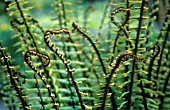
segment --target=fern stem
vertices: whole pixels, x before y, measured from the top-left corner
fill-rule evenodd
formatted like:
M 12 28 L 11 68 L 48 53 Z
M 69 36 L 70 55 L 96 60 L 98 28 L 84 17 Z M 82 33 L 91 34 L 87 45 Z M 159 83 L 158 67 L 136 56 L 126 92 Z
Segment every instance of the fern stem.
M 127 8 L 129 8 L 129 0 L 127 0 L 126 3 Z
M 19 33 L 20 33 L 20 35 L 25 45 L 26 43 L 27 45 L 27 42 L 24 36 L 24 35 L 19 27 L 18 27 L 14 24 L 16 23 L 20 25 L 24 24 L 25 23 L 21 22 L 15 18 L 11 19 L 10 23 L 11 27 Z M 27 50 L 28 48 L 28 46 L 26 45 Z
M 69 31 L 66 29 L 62 29 L 58 30 L 47 30 L 44 34 L 44 40 L 46 44 L 49 48 L 49 49 L 55 53 L 63 63 L 66 69 L 66 70 L 70 76 L 72 82 L 74 86 L 79 99 L 82 110 L 85 110 L 85 107 L 83 103 L 83 100 L 78 87 L 76 81 L 75 82 L 74 78 L 72 73 L 76 70 L 70 68 L 69 65 L 69 63 L 67 59 L 65 58 L 64 57 L 61 53 L 58 52 L 58 48 L 54 47 L 54 43 L 52 43 L 49 36 L 50 34 L 54 34 L 67 33 L 69 35 L 70 35 Z
M 42 26 L 38 24 L 40 23 L 39 22 L 30 16 L 27 16 L 29 20 L 29 21 L 33 21 L 31 22 L 36 25 L 40 30 L 43 34 L 44 32 L 44 30 Z
M 7 58 L 3 50 L 2 44 L 0 42 L 0 50 L 1 54 L 4 59 L 4 63 L 6 66 L 8 72 L 10 76 L 10 79 L 11 83 L 14 87 L 15 91 L 16 91 L 21 102 L 24 110 L 28 110 L 27 107 L 28 106 L 26 102 L 23 98 L 21 92 L 21 91 L 18 87 L 16 82 L 15 81 L 13 77 L 13 70 L 11 70 L 11 68 L 9 67 L 11 67 L 10 63 Z
M 158 67 L 156 71 L 156 81 L 158 79 L 158 75 L 160 70 L 162 60 L 165 47 L 166 44 L 169 36 L 170 27 L 170 23 L 167 28 L 167 30 L 163 44 L 160 55 L 158 62 Z M 157 87 L 157 84 L 156 85 Z M 157 89 L 157 88 L 156 87 L 156 89 Z
M 129 0 L 126 0 L 126 8 L 129 9 L 130 9 L 129 4 Z M 127 74 L 129 70 L 129 66 L 127 64 L 125 67 L 125 71 Z M 129 42 L 127 39 L 126 42 L 126 50 L 130 49 L 128 48 Z M 127 31 L 129 31 L 129 21 L 128 23 L 127 21 L 126 26 Z M 127 77 L 124 78 L 125 82 L 126 82 L 130 79 Z M 125 91 L 128 91 L 128 86 L 125 86 Z M 127 96 L 125 96 L 125 100 L 127 100 Z M 130 43 L 131 43 L 132 42 L 130 42 Z M 132 46 L 131 47 L 132 49 Z
M 115 92 L 114 94 L 111 88 L 112 87 L 109 87 L 109 93 L 111 93 L 111 97 L 110 97 L 112 104 L 113 110 L 118 110 L 117 104 L 114 96 L 115 94 Z
M 27 33 L 28 33 L 32 40 L 34 47 L 35 47 L 37 52 L 39 52 L 38 48 L 36 44 L 33 36 L 28 25 L 25 17 L 23 13 L 19 3 L 18 0 L 15 0 L 17 7 L 23 20 L 24 24 L 26 28 Z M 42 30 L 44 29 L 40 28 L 42 32 L 44 31 Z M 40 58 L 41 63 L 42 63 L 42 59 Z M 46 71 L 45 67 L 44 70 Z M 35 20 L 34 21 L 35 23 Z M 47 75 L 48 75 L 48 74 L 47 73 Z
M 67 78 L 69 83 L 69 88 L 71 95 L 72 96 L 70 96 L 72 101 L 71 106 L 72 106 L 74 110 L 76 109 L 75 105 L 74 98 L 73 99 L 74 94 L 71 88 L 71 82 L 69 78 L 71 77 L 69 75 L 71 74 L 67 74 Z
M 63 15 L 62 17 L 60 13 L 58 16 L 60 29 L 61 28 L 63 28 L 63 26 L 62 23 L 63 25 L 62 20 L 64 19 L 64 25 L 66 28 L 67 24 L 66 20 L 65 7 L 63 1 L 64 0 L 61 0 L 61 3 Z M 66 50 L 66 46 L 64 40 L 64 36 L 62 34 L 62 38 L 63 42 L 62 41 L 63 47 L 63 51 L 66 56 L 67 56 Z M 63 16 L 63 19 L 62 18 Z
M 78 25 L 74 22 L 73 21 L 72 25 L 74 29 L 73 30 L 73 31 L 77 30 L 77 32 L 83 35 L 90 43 L 94 49 L 97 55 L 103 70 L 105 76 L 106 75 L 107 75 L 106 69 L 104 65 L 103 61 L 98 50 L 96 46 L 87 34 L 82 31 L 82 30 L 78 28 Z
M 136 39 L 135 42 L 136 40 L 135 44 L 134 55 L 137 55 L 138 47 L 139 40 L 140 34 L 142 23 L 142 18 L 144 9 L 145 1 L 146 0 L 142 0 L 142 4 L 140 10 L 140 15 L 138 27 Z M 136 68 L 136 59 L 134 59 L 133 62 L 132 71 L 131 76 L 131 80 L 130 85 L 128 98 L 126 99 L 128 99 L 127 106 L 126 110 L 130 110 L 131 100 L 133 86 L 134 80 L 134 76 Z
M 65 9 L 63 1 L 61 0 L 61 4 L 62 8 L 63 16 L 61 16 L 61 14 L 58 15 L 59 23 L 60 28 L 63 28 L 62 23 L 62 18 L 63 17 L 65 21 L 64 22 L 64 26 L 67 26 L 66 18 L 65 13 Z M 75 110 L 75 106 L 73 98 L 73 92 L 71 88 L 71 83 L 69 79 L 69 75 L 68 73 L 67 77 L 69 84 L 69 88 L 71 95 L 72 102 L 71 105 Z M 64 41 L 64 37 L 62 34 L 62 38 L 63 42 L 62 41 L 63 47 L 63 51 L 66 56 L 67 56 L 66 52 L 66 48 L 65 50 L 66 46 Z M 56 65 L 57 67 L 58 70 L 60 68 L 58 64 Z M 59 73 L 61 78 L 63 78 L 62 74 Z M 54 55 L 54 60 L 56 60 L 56 58 Z M 61 86 L 64 87 L 64 85 Z M 69 39 L 70 41 L 70 38 Z
M 66 12 L 65 12 L 65 6 L 64 6 L 64 3 L 63 0 L 61 0 L 61 4 L 62 4 L 63 17 L 65 19 L 64 26 L 67 26 L 67 22 L 66 22 Z M 60 28 L 62 28 L 62 19 L 61 19 L 61 16 L 59 16 Z M 71 37 L 68 38 L 70 42 L 74 44 L 74 42 Z M 64 54 L 67 56 L 65 51 L 65 43 L 64 42 L 62 42 L 64 47 L 63 48 L 64 48 Z M 77 57 L 79 61 L 82 61 L 80 55 L 77 55 Z M 76 48 L 76 46 L 73 46 L 75 50 L 75 51 L 78 51 L 78 49 Z M 82 68 L 84 68 L 84 66 L 81 65 Z M 70 87 L 70 90 L 72 94 L 72 92 Z M 82 73 L 85 75 L 85 72 Z M 74 103 L 74 100 L 72 100 L 73 102 Z M 91 85 L 88 83 L 88 85 Z M 74 104 L 72 106 L 74 106 Z M 75 107 L 73 107 L 74 109 Z M 63 37 L 63 36 L 62 36 Z M 69 80 L 70 81 L 70 80 Z M 92 94 L 91 94 L 92 95 Z M 73 99 L 73 98 L 72 99 Z
M 36 51 L 37 49 L 38 51 L 37 46 L 33 37 L 33 35 L 32 35 L 28 25 L 25 17 L 23 13 L 19 3 L 18 0 L 15 0 L 15 1 L 17 5 L 18 11 L 19 9 L 20 14 L 23 19 L 24 24 L 26 28 L 26 30 L 30 36 L 33 41 L 33 43 L 36 48 Z
M 79 54 L 77 55 L 77 57 L 79 61 L 82 61 L 82 60 Z M 83 75 L 84 77 L 87 77 L 86 72 L 83 71 Z M 74 41 L 71 39 L 71 37 L 69 37 L 69 39 L 71 43 L 74 43 Z M 90 87 L 92 85 L 89 82 L 87 82 L 87 85 Z M 75 50 L 75 51 L 78 51 L 78 49 L 76 48 L 76 46 L 73 46 Z M 81 68 L 84 68 L 85 66 L 84 65 L 81 65 Z M 92 92 L 90 91 L 90 95 L 93 96 Z M 94 105 L 94 102 L 92 101 L 92 105 Z M 96 75 L 96 72 L 94 71 L 95 75 Z M 98 84 L 100 84 L 98 83 Z M 96 76 L 97 77 L 97 76 Z M 99 81 L 98 82 L 99 82 Z
M 71 83 L 69 79 L 69 78 L 68 74 L 67 77 L 69 84 L 69 88 L 71 95 L 72 103 L 70 104 L 69 102 L 68 105 L 73 106 L 74 110 L 75 108 L 75 104 L 73 98 L 73 92 L 71 88 Z M 65 79 L 64 78 L 61 73 L 58 73 L 61 79 Z M 60 70 L 60 68 L 59 64 L 57 64 L 55 65 L 58 70 Z M 61 83 L 61 87 L 66 88 L 67 88 L 66 85 L 65 85 Z M 57 59 L 56 57 L 54 53 L 53 56 L 54 60 L 58 60 Z M 56 95 L 56 94 L 55 93 L 55 95 Z
M 128 23 L 130 16 L 130 12 L 131 14 L 130 9 L 126 8 L 118 8 L 114 10 L 113 10 L 110 16 L 112 23 L 116 25 L 119 29 L 118 33 L 117 34 L 115 39 L 112 53 L 114 54 L 115 53 L 115 49 L 117 46 L 117 42 L 120 35 L 120 32 L 123 31 L 127 39 L 129 38 L 129 37 L 126 30 L 125 30 L 124 26 L 127 22 Z M 125 20 L 122 25 L 121 25 L 115 21 L 113 14 L 114 16 L 115 14 L 120 12 L 121 11 L 128 13 L 127 14 Z M 132 45 L 130 41 L 126 40 L 127 44 L 130 44 L 131 49 L 132 47 Z M 111 59 L 110 66 L 112 62 L 113 62 L 114 58 L 113 56 Z
M 158 75 L 160 70 L 162 60 L 165 47 L 169 36 L 170 26 L 170 24 L 168 24 L 168 25 L 165 37 L 162 47 L 160 55 L 158 62 L 158 67 L 156 71 L 157 76 L 156 79 L 158 79 Z M 169 9 L 169 11 L 170 11 L 170 10 Z
M 147 103 L 146 96 L 143 84 L 142 83 L 141 77 L 140 74 L 136 75 L 138 76 L 138 80 L 140 80 L 139 87 L 140 87 L 142 91 L 143 103 L 145 110 L 148 110 Z
M 159 54 L 161 51 L 161 49 L 159 45 L 157 44 L 155 45 L 158 47 L 158 51 L 157 52 L 150 61 L 148 71 L 148 81 L 151 81 L 151 74 L 153 69 L 152 68 L 154 64 L 154 62 L 156 58 Z M 154 48 L 155 48 L 155 47 L 154 46 Z
M 40 88 L 36 75 L 35 71 L 33 76 L 36 82 L 36 84 L 35 85 L 38 91 L 38 95 L 40 98 L 40 103 L 42 107 L 43 110 L 45 110 L 44 103 L 43 98 L 42 100 L 42 96 L 39 86 Z
M 107 79 L 107 82 L 104 90 L 104 94 L 101 107 L 101 110 L 104 110 L 105 109 L 105 105 L 108 91 L 109 87 L 109 85 L 111 81 L 113 74 L 115 71 L 119 66 L 121 62 L 121 59 L 123 54 L 121 55 L 117 58 L 116 63 L 109 76 Z
M 121 31 L 123 30 L 124 34 L 125 34 L 126 38 L 129 38 L 127 33 L 122 27 L 122 25 L 119 30 L 115 40 L 114 43 L 112 54 L 113 53 L 114 55 L 117 44 L 118 39 Z M 132 47 L 132 46 L 131 42 L 127 41 L 127 45 L 129 42 L 131 49 Z M 111 59 L 110 66 L 112 62 L 113 62 L 114 58 L 113 56 Z
M 93 71 L 97 79 L 98 85 L 99 83 L 99 79 L 97 75 L 96 70 L 93 69 Z M 89 60 L 90 59 L 87 54 L 83 51 L 82 52 L 84 56 L 85 54 L 85 57 Z M 80 55 L 77 55 L 79 61 L 82 61 Z M 73 43 L 75 42 L 71 39 L 71 38 L 70 36 L 69 39 L 72 44 Z M 75 51 L 78 51 L 78 49 L 74 46 Z M 84 77 L 85 76 L 85 72 L 83 72 Z M 84 66 L 80 66 L 83 68 L 84 68 Z M 90 83 L 87 84 L 90 86 Z M 90 93 L 91 95 L 93 94 L 91 93 Z M 91 62 L 92 64 L 92 61 Z M 93 102 L 92 103 L 93 105 Z
M 120 54 L 116 60 L 116 64 L 115 65 L 111 71 L 111 72 L 108 77 L 106 81 L 107 81 L 105 88 L 103 99 L 103 102 L 101 106 L 101 110 L 104 110 L 106 101 L 107 95 L 109 89 L 109 85 L 111 81 L 113 75 L 116 70 L 119 66 L 122 60 L 122 58 L 127 57 L 132 57 L 133 59 L 140 60 L 146 60 L 144 58 L 140 58 L 134 55 L 127 52 L 123 52 L 125 53 Z M 116 107 L 115 109 L 117 109 Z
M 63 0 L 61 0 L 62 7 L 63 17 L 65 21 L 64 22 L 64 26 L 67 26 L 66 17 L 65 7 L 64 4 Z M 62 22 L 61 15 L 59 15 L 59 18 L 60 28 L 62 28 Z M 62 41 L 63 45 L 63 49 L 65 56 L 67 56 L 66 53 L 65 47 L 65 43 L 63 42 Z M 71 96 L 73 104 L 72 103 L 73 108 L 75 108 L 74 103 L 73 97 Z M 72 43 L 74 43 L 74 41 L 70 38 L 72 37 L 69 37 L 69 41 Z M 77 55 L 77 56 L 79 60 L 80 62 L 81 60 L 81 59 L 79 55 Z M 74 46 L 75 51 L 78 51 L 78 49 Z M 71 88 L 69 88 L 71 93 L 72 93 L 72 92 Z M 64 39 L 63 36 L 62 34 L 62 39 Z M 85 67 L 83 66 L 82 66 L 80 67 Z M 85 74 L 85 72 L 82 73 Z M 70 67 L 71 67 L 71 66 L 70 65 Z M 69 81 L 70 83 L 70 80 Z
M 26 28 L 27 33 L 28 33 L 32 40 L 33 44 L 36 49 L 37 52 L 39 52 L 38 48 L 36 44 L 33 36 L 28 25 L 25 17 L 23 13 L 19 3 L 18 0 L 15 0 L 17 7 L 20 13 L 21 17 L 23 20 L 24 24 Z M 46 74 L 47 72 L 47 71 L 44 66 L 43 67 Z M 41 64 L 43 62 L 41 58 L 40 57 Z M 44 31 L 42 30 L 44 29 L 40 28 L 41 31 Z M 49 77 L 48 73 L 47 76 Z M 34 21 L 35 23 L 35 20 Z
M 45 58 L 47 61 L 45 63 L 41 63 L 44 65 L 42 66 L 48 66 L 49 62 L 50 64 L 50 60 L 49 56 L 48 56 L 44 54 L 42 54 L 33 50 L 27 50 L 24 56 L 25 61 L 32 70 L 36 73 L 37 73 L 40 78 L 46 87 L 48 91 L 48 95 L 51 99 L 54 105 L 54 108 L 57 110 L 58 110 L 57 105 L 58 107 L 58 103 L 56 103 L 54 97 L 53 98 L 52 93 L 50 87 L 51 87 L 46 80 L 46 76 L 44 79 L 43 77 L 40 71 L 39 72 L 33 64 L 32 59 L 31 61 L 31 56 L 29 55 L 35 55 L 36 56 Z
M 165 94 L 166 90 L 167 92 L 168 83 L 170 79 L 170 70 L 169 68 L 169 72 L 165 80 L 165 81 L 162 92 L 163 93 Z M 166 96 L 161 96 L 160 101 L 161 102 L 159 106 L 159 108 L 160 110 L 163 109 L 163 105 L 164 97 Z
M 17 7 L 23 20 L 24 24 L 26 28 L 27 33 L 28 33 L 32 40 L 33 44 L 36 49 L 37 52 L 39 52 L 38 48 L 35 41 L 33 36 L 28 25 L 25 17 L 23 13 L 19 3 L 18 0 L 15 0 L 15 1 L 17 5 Z M 53 97 L 52 98 L 51 96 L 51 92 L 52 93 L 50 89 L 48 87 L 47 89 L 49 94 L 49 98 L 50 96 L 52 99 L 52 100 L 54 104 L 54 108 L 57 110 L 58 110 L 56 103 Z M 39 27 L 41 31 L 44 32 L 43 28 L 41 26 L 37 25 L 38 29 Z M 44 72 L 44 73 L 48 73 L 45 67 L 44 68 L 44 64 L 43 66 Z M 33 23 L 37 23 L 37 21 L 32 18 Z M 41 58 L 39 58 L 40 62 L 43 64 L 43 62 Z M 47 84 L 43 79 L 44 84 L 46 85 Z M 38 74 L 41 79 L 42 79 L 42 76 Z M 47 74 L 48 79 L 49 78 L 49 74 Z M 56 97 L 56 94 L 55 95 Z

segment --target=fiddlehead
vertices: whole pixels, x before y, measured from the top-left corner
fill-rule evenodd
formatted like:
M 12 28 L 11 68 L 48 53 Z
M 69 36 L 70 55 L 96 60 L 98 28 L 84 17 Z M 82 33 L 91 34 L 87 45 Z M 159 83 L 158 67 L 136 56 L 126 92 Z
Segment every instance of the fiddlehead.
M 127 24 L 129 20 L 131 15 L 131 10 L 128 8 L 126 8 L 120 7 L 112 11 L 110 15 L 111 21 L 112 23 L 116 25 L 119 29 L 119 30 L 115 39 L 113 49 L 113 55 L 115 51 L 115 49 L 117 45 L 116 46 L 119 36 L 120 36 L 120 32 L 123 31 L 127 39 L 128 39 L 129 39 L 129 36 L 125 26 L 126 22 Z M 114 16 L 119 13 L 121 12 L 125 12 L 126 13 L 125 17 L 126 18 L 122 20 L 122 24 L 117 22 L 118 21 L 116 21 Z M 132 48 L 133 47 L 130 41 L 128 40 L 127 41 L 127 42 L 130 46 Z M 114 58 L 112 56 L 111 61 L 112 63 Z
M 33 69 L 35 72 L 38 72 L 38 70 L 36 70 L 36 68 L 33 64 L 31 60 L 31 55 L 33 55 L 44 58 L 45 60 L 46 58 L 46 62 L 43 63 L 44 66 L 48 66 L 50 62 L 50 60 L 49 56 L 46 55 L 35 51 L 36 50 L 27 50 L 27 52 L 26 52 L 24 57 L 26 62 L 29 66 L 32 70 Z
M 73 32 L 76 31 L 79 33 L 83 35 L 83 37 L 85 37 L 90 43 L 94 49 L 97 55 L 103 70 L 103 75 L 107 75 L 107 72 L 102 59 L 100 55 L 99 51 L 96 46 L 88 35 L 87 33 L 86 35 L 85 31 L 84 33 L 82 29 L 78 27 L 78 25 L 74 22 L 73 21 L 72 25 L 74 29 L 72 30 Z
M 148 80 L 151 81 L 151 74 L 153 69 L 152 68 L 154 64 L 154 62 L 156 58 L 159 54 L 161 52 L 161 48 L 160 48 L 159 44 L 157 44 L 153 47 L 154 51 L 157 46 L 157 50 L 158 50 L 155 55 L 154 55 L 150 61 L 148 71 Z
M 46 80 L 47 80 L 45 76 L 42 76 L 41 71 L 37 70 L 35 65 L 34 65 L 32 60 L 31 59 L 31 55 L 32 55 L 44 58 L 44 59 L 47 61 L 43 62 L 43 66 L 48 66 L 50 62 L 50 60 L 49 56 L 46 55 L 38 52 L 34 50 L 27 50 L 24 55 L 24 57 L 25 61 L 30 68 L 35 72 L 36 72 L 43 82 L 45 86 L 46 84 L 46 89 L 47 87 L 49 97 L 52 99 L 54 108 L 57 110 L 58 110 L 58 108 L 59 104 L 57 102 L 56 104 L 55 97 L 55 96 L 52 92 L 50 88 L 50 86 L 47 82 Z M 41 100 L 42 102 L 42 97 Z
M 118 26 L 118 27 L 123 26 L 127 23 L 129 19 L 131 14 L 131 10 L 128 8 L 126 8 L 120 7 L 112 11 L 110 16 L 112 23 L 113 23 Z M 115 15 L 120 12 L 125 12 L 126 13 L 125 17 L 126 15 L 124 22 L 122 19 L 122 24 L 120 24 L 117 22 L 116 21 L 114 17 L 114 15 Z
M 113 63 L 110 65 L 114 66 L 111 71 L 112 72 L 108 75 L 107 82 L 105 87 L 105 91 L 103 97 L 103 101 L 101 106 L 101 110 L 104 110 L 105 106 L 105 104 L 108 92 L 109 88 L 109 85 L 114 73 L 115 73 L 116 69 L 118 69 L 119 66 L 123 58 L 129 58 L 129 57 L 140 61 L 144 61 L 146 59 L 144 58 L 137 57 L 137 56 L 127 52 L 123 52 L 125 53 L 120 54 L 117 58 L 115 63 L 113 65 Z
M 81 92 L 80 92 L 76 82 L 73 76 L 73 74 L 75 71 L 75 69 L 71 69 L 69 65 L 70 63 L 70 59 L 68 59 L 64 58 L 64 55 L 59 52 L 59 48 L 56 48 L 54 43 L 51 41 L 50 37 L 51 33 L 53 36 L 53 34 L 57 35 L 55 34 L 65 33 L 69 35 L 70 37 L 70 31 L 68 29 L 62 28 L 59 30 L 46 30 L 44 34 L 44 40 L 46 44 L 50 49 L 52 51 L 58 56 L 63 63 L 66 69 L 66 70 L 70 76 L 72 82 L 74 86 L 79 99 L 82 110 L 84 110 L 86 106 L 84 105 L 83 100 L 81 94 Z

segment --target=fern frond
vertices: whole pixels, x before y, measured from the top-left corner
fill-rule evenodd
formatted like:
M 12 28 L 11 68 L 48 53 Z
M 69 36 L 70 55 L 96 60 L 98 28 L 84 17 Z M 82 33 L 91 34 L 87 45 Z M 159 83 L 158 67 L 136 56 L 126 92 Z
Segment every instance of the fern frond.
M 12 86 L 16 92 L 16 94 L 17 94 L 19 99 L 20 99 L 22 106 L 25 110 L 27 110 L 27 106 L 28 108 L 29 106 L 27 102 L 24 98 L 24 95 L 22 91 L 22 87 L 18 84 L 17 79 L 18 81 L 18 77 L 15 76 L 15 72 L 14 68 L 13 68 L 11 63 L 10 60 L 10 56 L 9 55 L 7 56 L 5 52 L 5 48 L 3 47 L 1 43 L 0 44 L 1 59 L 5 60 L 4 61 L 4 65 L 6 69 L 6 71 L 7 71 L 9 75 L 9 79 L 12 85 Z M 24 78 L 26 77 L 23 75 L 21 75 L 25 77 Z

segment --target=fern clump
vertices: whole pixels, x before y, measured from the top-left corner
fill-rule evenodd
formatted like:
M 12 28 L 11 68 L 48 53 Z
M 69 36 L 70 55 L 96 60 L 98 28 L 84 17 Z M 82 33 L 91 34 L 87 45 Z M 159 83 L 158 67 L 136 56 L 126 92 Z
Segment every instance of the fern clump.
M 39 18 L 35 19 L 29 12 L 33 7 L 29 7 L 30 1 L 16 0 L 5 0 L 8 5 L 7 11 L 10 18 L 9 23 L 15 32 L 14 36 L 10 38 L 19 40 L 12 45 L 19 48 L 14 52 L 22 54 L 22 62 L 16 66 L 17 59 L 12 58 L 7 51 L 9 49 L 4 47 L 4 41 L 0 42 L 0 63 L 1 81 L 0 85 L 1 89 L 0 93 L 5 104 L 4 109 L 14 109 L 35 110 L 39 109 L 46 110 L 117 110 L 134 110 L 138 109 L 147 110 L 170 109 L 169 101 L 170 79 L 170 54 L 169 46 L 170 40 L 169 36 L 170 28 L 170 9 L 167 5 L 165 19 L 160 30 L 156 29 L 156 24 L 159 17 L 160 5 L 160 1 L 156 0 L 152 3 L 146 0 L 119 0 L 121 1 L 108 0 L 102 14 L 100 14 L 101 21 L 97 21 L 94 27 L 93 19 L 95 18 L 94 13 L 99 12 L 97 5 L 87 5 L 85 1 L 79 0 L 59 0 L 51 1 L 52 12 L 49 21 L 55 25 L 45 26 L 41 26 Z

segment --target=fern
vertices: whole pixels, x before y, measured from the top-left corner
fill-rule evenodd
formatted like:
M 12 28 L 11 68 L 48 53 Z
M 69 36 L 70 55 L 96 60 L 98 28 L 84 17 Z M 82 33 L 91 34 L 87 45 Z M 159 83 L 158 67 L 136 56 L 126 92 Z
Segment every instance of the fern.
M 16 33 L 11 37 L 19 40 L 12 46 L 19 47 L 15 52 L 22 54 L 22 58 L 21 66 L 15 65 L 16 60 L 12 58 L 6 53 L 7 49 L 0 43 L 0 71 L 2 76 L 0 85 L 1 89 L 0 93 L 5 101 L 5 109 L 14 109 L 35 110 L 40 109 L 44 110 L 48 109 L 63 110 L 93 110 L 125 110 L 137 109 L 146 110 L 169 109 L 169 81 L 170 75 L 169 69 L 170 59 L 169 42 L 170 22 L 169 23 L 170 10 L 168 6 L 166 10 L 166 16 L 160 31 L 156 29 L 155 23 L 158 19 L 158 14 L 160 10 L 159 0 L 155 0 L 153 4 L 149 1 L 145 0 L 122 0 L 118 1 L 110 0 L 106 2 L 103 14 L 99 15 L 101 17 L 101 21 L 95 20 L 95 26 L 91 25 L 92 21 L 95 17 L 95 12 L 99 10 L 95 4 L 85 7 L 85 1 L 69 0 L 54 0 L 52 4 L 52 13 L 51 22 L 55 24 L 49 27 L 41 26 L 38 20 L 29 15 L 29 11 L 34 7 L 29 7 L 29 1 L 17 0 L 5 0 L 9 3 L 7 10 L 11 20 L 8 22 Z

